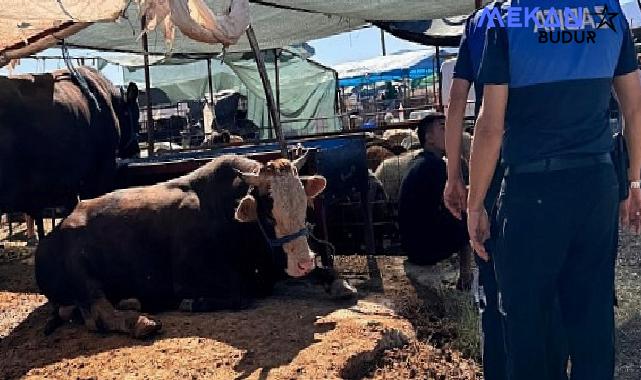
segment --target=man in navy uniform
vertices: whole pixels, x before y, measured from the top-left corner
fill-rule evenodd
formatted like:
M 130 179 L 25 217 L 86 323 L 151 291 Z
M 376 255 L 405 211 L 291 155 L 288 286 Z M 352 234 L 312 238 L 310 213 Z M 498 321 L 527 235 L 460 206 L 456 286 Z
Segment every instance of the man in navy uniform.
M 478 23 L 483 11 L 477 10 L 468 19 L 462 36 L 453 76 L 446 126 L 446 154 L 449 159 L 447 167 L 447 180 L 444 193 L 444 200 L 447 207 L 456 218 L 462 219 L 466 207 L 467 191 L 459 160 L 452 158 L 461 156 L 463 126 L 470 86 L 474 83 L 475 97 L 475 116 L 478 113 L 483 95 L 483 85 L 478 82 L 478 72 L 482 56 L 487 26 Z M 484 377 L 489 380 L 506 380 L 506 360 L 501 316 L 498 306 L 498 293 L 492 261 L 484 261 L 477 258 L 477 266 L 479 270 L 478 284 L 476 297 L 481 319 L 482 353 Z M 498 194 L 502 177 L 498 168 L 485 198 L 485 207 L 491 215 Z
M 550 365 L 546 335 L 554 329 L 550 324 L 556 296 L 561 306 L 563 329 L 569 344 L 572 379 L 612 379 L 614 366 L 614 332 L 613 301 L 614 264 L 612 254 L 617 234 L 618 184 L 611 157 L 612 137 L 608 115 L 610 89 L 613 84 L 627 123 L 625 132 L 630 159 L 630 195 L 627 205 L 628 224 L 638 232 L 641 227 L 641 106 L 641 85 L 638 79 L 635 51 L 628 26 L 617 0 L 523 0 L 502 6 L 503 13 L 511 12 L 511 24 L 488 29 L 479 77 L 485 85 L 483 102 L 477 123 L 471 161 L 468 206 L 468 228 L 473 246 L 482 259 L 490 258 L 483 244 L 490 234 L 488 216 L 483 204 L 501 149 L 506 170 L 495 223 L 499 234 L 493 257 L 500 294 L 499 305 L 504 315 L 509 379 L 544 379 Z M 552 6 L 579 15 L 580 25 L 566 23 L 551 29 L 518 20 L 518 9 L 509 10 L 510 5 L 539 9 L 541 19 L 550 18 Z M 573 38 L 569 43 L 556 42 L 567 30 Z
M 476 11 L 468 18 L 459 49 L 450 96 L 446 127 L 446 149 L 448 157 L 458 157 L 461 153 L 461 139 L 468 95 L 472 82 L 475 90 L 475 115 L 478 115 L 483 95 L 483 84 L 478 81 L 478 72 L 481 61 L 487 28 L 487 24 L 479 22 L 482 16 L 482 9 Z M 479 270 L 478 285 L 475 296 L 481 317 L 482 353 L 484 378 L 494 380 L 506 379 L 506 358 L 502 319 L 498 306 L 498 291 L 495 277 L 494 264 L 491 258 L 487 261 L 481 260 L 477 255 L 476 262 Z M 444 193 L 445 204 L 453 215 L 461 219 L 466 207 L 467 193 L 459 160 L 448 160 L 448 178 Z M 568 377 L 565 372 L 567 365 L 567 345 L 563 336 L 555 331 L 549 336 L 548 353 L 551 362 L 555 361 L 555 365 L 550 365 L 547 380 L 564 380 Z M 501 165 L 498 165 L 484 201 L 485 209 L 493 216 L 502 178 Z M 485 246 L 490 252 L 492 243 L 488 240 Z M 556 323 L 560 317 L 558 311 L 554 315 Z M 486 7 L 490 10 L 495 5 L 491 4 Z M 496 236 L 495 230 L 491 236 Z

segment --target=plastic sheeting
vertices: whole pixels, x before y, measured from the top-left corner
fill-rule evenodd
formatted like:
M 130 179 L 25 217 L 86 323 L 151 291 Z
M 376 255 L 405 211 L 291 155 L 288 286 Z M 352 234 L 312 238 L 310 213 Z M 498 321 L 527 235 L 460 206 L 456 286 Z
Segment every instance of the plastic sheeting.
M 336 73 L 332 70 L 284 50 L 278 63 L 279 69 L 281 123 L 285 136 L 295 136 L 340 131 L 340 123 L 336 113 Z M 219 60 L 212 60 L 212 73 L 214 92 L 233 89 L 248 97 L 248 118 L 260 127 L 265 128 L 261 137 L 266 138 L 270 137 L 268 129 L 268 111 L 262 84 L 254 59 L 235 54 L 228 56 L 223 65 Z M 173 103 L 184 100 L 203 99 L 208 93 L 208 74 L 206 61 L 166 60 L 150 67 L 151 87 L 163 89 Z M 125 82 L 132 81 L 144 86 L 144 70 L 140 68 L 125 69 L 123 78 Z M 270 50 L 266 55 L 266 66 L 274 94 L 276 94 L 274 55 Z M 136 58 L 111 58 L 110 63 L 136 62 Z M 314 118 L 323 118 L 319 120 L 310 120 Z
M 415 79 L 425 78 L 433 75 L 434 71 L 435 48 L 429 48 L 418 50 L 405 52 L 364 60 L 345 63 L 334 66 L 334 68 L 338 73 L 340 86 L 354 86 L 374 83 L 382 81 L 395 80 L 404 78 Z M 440 54 L 442 61 L 446 57 L 457 53 L 457 49 L 441 49 Z
M 163 26 L 165 40 L 168 46 L 172 45 L 175 34 L 176 27 L 186 36 L 193 40 L 206 43 L 221 43 L 225 45 L 233 45 L 242 36 L 249 25 L 250 21 L 248 0 L 236 0 L 231 3 L 229 10 L 226 14 L 215 15 L 203 0 L 139 0 L 141 13 L 145 20 L 144 31 L 148 32 L 155 29 L 159 24 Z
M 474 0 L 389 0 L 363 1 L 328 0 L 250 0 L 250 18 L 262 49 L 278 48 L 327 36 L 361 27 L 368 22 L 385 21 L 425 20 L 470 13 L 474 7 Z M 130 52 L 143 52 L 139 38 L 140 32 L 140 16 L 137 2 L 125 0 L 103 0 L 99 2 L 86 0 L 5 0 L 0 18 L 0 30 L 3 40 L 0 44 L 0 53 L 8 53 L 6 48 L 38 34 L 49 35 L 53 28 L 64 24 L 79 25 L 72 22 L 96 22 L 70 37 L 59 32 L 58 36 L 79 47 Z M 172 53 L 201 53 L 208 54 L 221 51 L 222 46 L 197 42 L 185 37 L 180 31 L 176 31 Z M 150 52 L 162 54 L 167 53 L 163 30 L 157 30 L 149 34 Z M 228 11 L 231 0 L 203 0 L 215 14 L 224 14 Z M 249 51 L 250 47 L 244 35 L 237 44 L 230 47 L 229 51 Z M 115 19 L 128 3 L 125 13 L 117 22 L 101 22 Z M 76 10 L 83 10 L 88 15 L 80 17 Z M 76 32 L 80 27 L 69 31 Z
M 12 60 L 33 54 L 45 49 L 55 44 L 60 40 L 68 37 L 89 26 L 91 22 L 103 21 L 110 22 L 118 18 L 127 4 L 127 0 L 106 0 L 98 2 L 86 0 L 3 0 L 0 15 L 0 68 Z

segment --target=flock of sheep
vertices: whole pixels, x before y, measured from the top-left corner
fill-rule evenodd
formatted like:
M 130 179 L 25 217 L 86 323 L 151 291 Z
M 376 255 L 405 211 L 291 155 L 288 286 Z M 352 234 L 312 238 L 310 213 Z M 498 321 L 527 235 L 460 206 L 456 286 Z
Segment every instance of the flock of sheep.
M 392 129 L 384 132 L 381 137 L 372 136 L 368 145 L 367 154 L 368 167 L 370 171 L 370 194 L 378 194 L 380 199 L 381 190 L 389 202 L 397 203 L 401 182 L 408 171 L 414 158 L 422 151 L 416 131 L 409 129 Z M 469 160 L 472 138 L 470 134 L 463 133 L 462 158 L 467 166 Z

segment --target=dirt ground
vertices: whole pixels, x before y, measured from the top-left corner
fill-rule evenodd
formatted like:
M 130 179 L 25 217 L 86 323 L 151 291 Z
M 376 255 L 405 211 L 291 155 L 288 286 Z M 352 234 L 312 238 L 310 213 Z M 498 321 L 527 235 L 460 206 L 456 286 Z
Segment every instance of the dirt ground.
M 417 329 L 404 314 L 415 313 L 426 304 L 404 273 L 404 259 L 400 257 L 369 258 L 362 256 L 343 256 L 336 259 L 337 268 L 360 290 L 359 300 L 337 302 L 331 299 L 320 289 L 296 281 L 278 285 L 274 296 L 258 302 L 246 311 L 193 314 L 173 312 L 157 314 L 163 325 L 162 333 L 153 339 L 141 341 L 122 335 L 102 335 L 90 333 L 82 326 L 74 325 L 63 326 L 50 336 L 43 336 L 43 326 L 50 312 L 44 296 L 38 294 L 34 279 L 32 249 L 19 244 L 6 244 L 0 259 L 0 379 L 28 378 L 83 379 L 331 379 L 389 379 L 412 378 L 447 379 L 481 379 L 479 366 L 456 350 L 443 343 L 446 339 L 439 335 L 438 344 L 430 344 L 426 338 L 417 339 Z M 440 329 L 438 320 L 425 314 L 424 319 L 433 318 L 435 329 Z
M 617 328 L 616 332 L 617 352 L 617 363 L 615 373 L 616 380 L 636 380 L 641 379 L 641 357 L 639 353 L 641 349 L 641 238 L 622 232 L 621 236 L 617 262 L 617 273 L 616 280 L 618 304 L 615 312 Z
M 45 338 L 43 328 L 49 312 L 45 298 L 38 294 L 33 275 L 32 248 L 7 243 L 0 257 L 0 379 L 28 378 L 79 379 L 353 379 L 482 379 L 476 333 L 476 318 L 466 296 L 452 289 L 450 282 L 437 289 L 424 286 L 406 275 L 409 268 L 402 257 L 339 256 L 335 266 L 360 290 L 359 300 L 340 302 L 332 301 L 320 289 L 297 282 L 279 285 L 274 296 L 257 302 L 249 311 L 199 314 L 172 312 L 156 315 L 163 323 L 162 334 L 153 339 L 141 341 L 121 335 L 100 335 L 87 332 L 83 326 L 67 325 Z M 618 259 L 617 359 L 616 378 L 622 380 L 641 379 L 641 283 L 641 239 L 624 234 Z

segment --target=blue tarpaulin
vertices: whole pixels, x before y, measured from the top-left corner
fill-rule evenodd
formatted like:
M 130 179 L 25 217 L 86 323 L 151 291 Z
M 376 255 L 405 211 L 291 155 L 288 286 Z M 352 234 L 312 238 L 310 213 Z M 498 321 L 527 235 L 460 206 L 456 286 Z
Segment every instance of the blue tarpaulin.
M 394 54 L 361 61 L 350 62 L 337 65 L 333 68 L 338 72 L 340 86 L 355 86 L 364 85 L 387 81 L 405 79 L 415 80 L 432 76 L 435 66 L 435 48 L 429 48 L 413 51 L 407 51 Z M 457 49 L 440 49 L 441 61 L 457 52 Z

